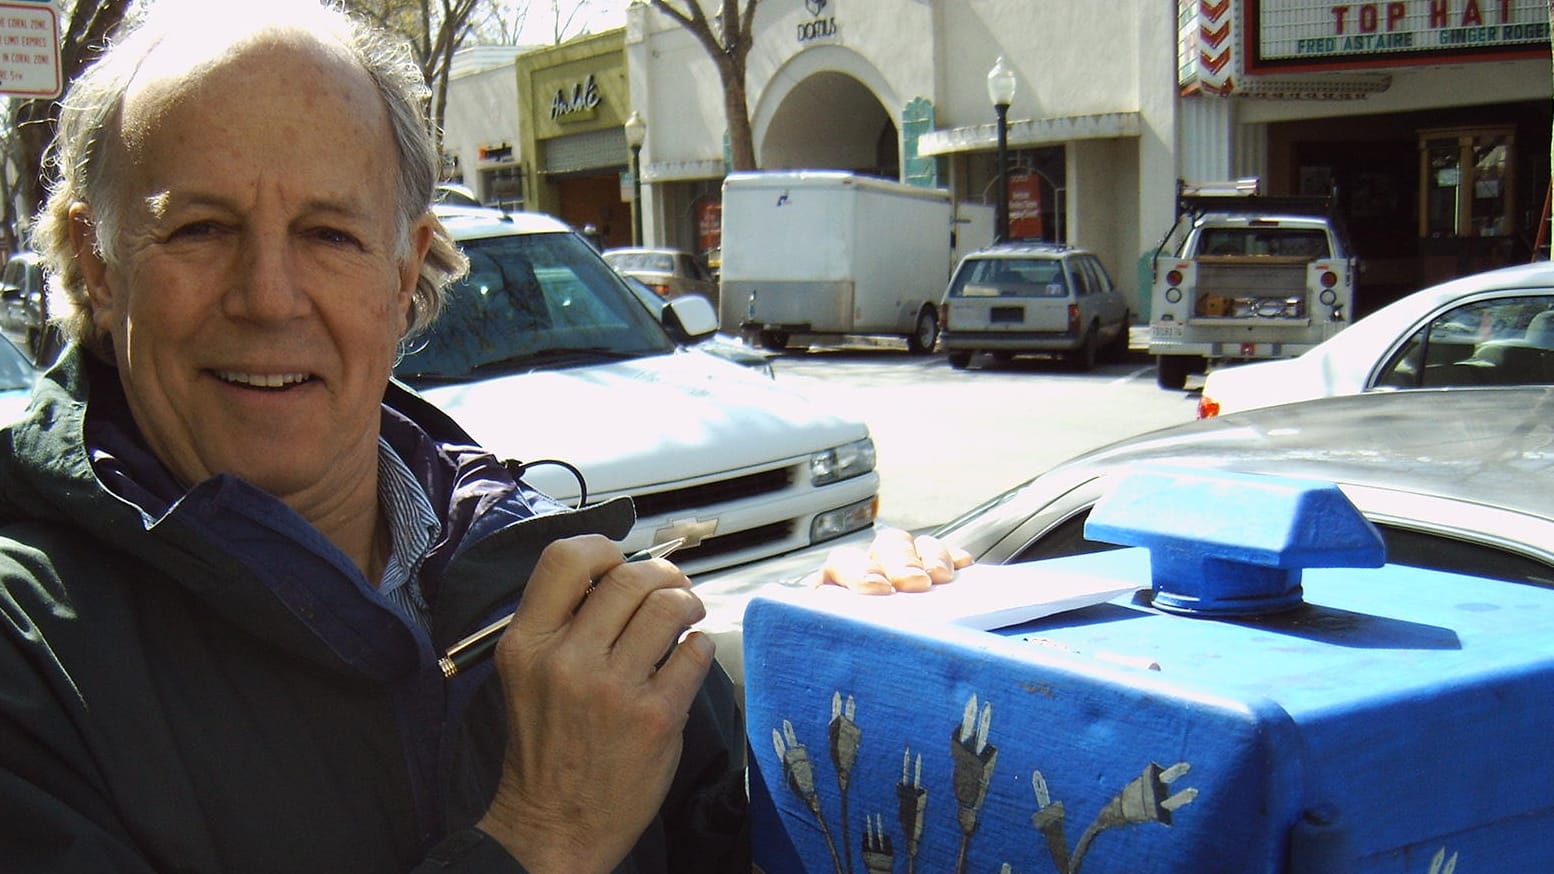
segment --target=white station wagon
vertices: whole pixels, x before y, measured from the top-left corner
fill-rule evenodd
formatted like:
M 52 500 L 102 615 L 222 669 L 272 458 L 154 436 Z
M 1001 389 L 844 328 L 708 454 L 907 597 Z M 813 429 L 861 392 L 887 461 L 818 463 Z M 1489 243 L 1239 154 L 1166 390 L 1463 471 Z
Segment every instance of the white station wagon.
M 967 255 L 953 274 L 942 302 L 940 342 L 954 368 L 966 368 L 977 353 L 991 353 L 997 361 L 1023 354 L 1060 354 L 1079 370 L 1090 370 L 1099 356 L 1119 360 L 1127 351 L 1130 316 L 1125 299 L 1096 255 L 1085 249 L 1052 243 L 1006 242 Z

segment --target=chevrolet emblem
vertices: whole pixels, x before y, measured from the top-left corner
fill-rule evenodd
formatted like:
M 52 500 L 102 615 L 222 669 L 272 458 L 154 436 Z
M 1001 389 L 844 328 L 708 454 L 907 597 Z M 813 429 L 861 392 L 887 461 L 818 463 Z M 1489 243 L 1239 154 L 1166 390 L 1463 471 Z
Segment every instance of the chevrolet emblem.
M 666 526 L 654 530 L 653 544 L 657 544 L 678 538 L 684 538 L 684 548 L 689 549 L 700 545 L 703 540 L 712 536 L 716 531 L 718 520 L 701 521 L 696 519 L 677 520 Z

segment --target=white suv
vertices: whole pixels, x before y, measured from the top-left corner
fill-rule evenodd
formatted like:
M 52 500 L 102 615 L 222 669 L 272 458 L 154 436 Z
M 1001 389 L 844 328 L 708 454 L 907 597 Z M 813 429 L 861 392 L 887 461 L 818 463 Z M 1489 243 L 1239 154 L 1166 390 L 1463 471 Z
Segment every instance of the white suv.
M 878 475 L 874 470 L 874 447 L 865 423 L 819 409 L 810 399 L 753 370 L 701 352 L 687 344 L 716 331 L 716 316 L 706 299 L 690 295 L 668 302 L 658 322 L 589 244 L 559 220 L 540 214 L 439 208 L 439 215 L 471 261 L 470 275 L 451 289 L 447 309 L 432 330 L 414 342 L 395 374 L 446 411 L 496 454 L 526 462 L 552 459 L 565 464 L 536 465 L 523 474 L 530 483 L 563 501 L 596 501 L 627 494 L 635 500 L 638 520 L 622 547 L 629 552 L 680 536 L 690 541 L 673 559 L 688 572 L 708 571 L 778 554 L 872 526 L 877 510 Z

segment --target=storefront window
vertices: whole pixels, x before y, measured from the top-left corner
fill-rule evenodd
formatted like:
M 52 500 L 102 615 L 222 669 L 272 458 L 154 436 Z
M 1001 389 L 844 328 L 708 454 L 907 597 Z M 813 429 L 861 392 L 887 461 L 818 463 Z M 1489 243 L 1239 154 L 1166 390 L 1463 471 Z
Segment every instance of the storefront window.
M 1420 134 L 1421 175 L 1420 236 L 1434 238 L 1461 237 L 1502 237 L 1514 233 L 1511 160 L 1513 137 L 1508 129 L 1492 129 L 1424 131 Z
M 520 210 L 523 204 L 522 171 L 518 164 L 481 169 L 485 203 L 512 211 Z

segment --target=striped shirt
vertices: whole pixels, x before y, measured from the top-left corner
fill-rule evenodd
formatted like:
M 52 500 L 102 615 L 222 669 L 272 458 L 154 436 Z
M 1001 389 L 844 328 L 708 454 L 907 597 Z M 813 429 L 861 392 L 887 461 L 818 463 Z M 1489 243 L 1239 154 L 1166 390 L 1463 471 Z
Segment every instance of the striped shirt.
M 379 437 L 378 496 L 390 532 L 390 550 L 377 591 L 400 613 L 424 629 L 429 629 L 429 610 L 418 580 L 420 568 L 442 531 L 442 522 L 433 508 L 425 488 L 386 440 Z

